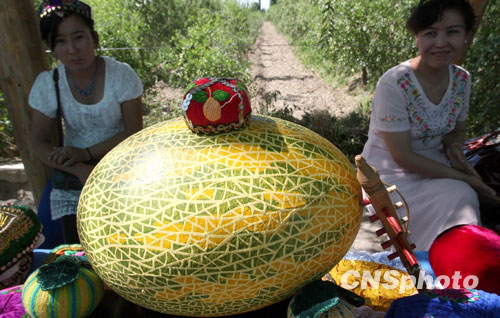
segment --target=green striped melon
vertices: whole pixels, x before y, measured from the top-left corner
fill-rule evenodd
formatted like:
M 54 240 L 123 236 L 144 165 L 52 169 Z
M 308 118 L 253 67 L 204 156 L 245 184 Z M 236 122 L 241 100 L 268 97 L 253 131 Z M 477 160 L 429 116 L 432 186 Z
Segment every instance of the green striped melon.
M 22 301 L 25 309 L 30 317 L 41 318 L 77 318 L 89 316 L 99 304 L 103 297 L 104 293 L 103 281 L 92 271 L 82 266 L 77 269 L 78 272 L 76 280 L 64 286 L 47 290 L 43 290 L 39 280 L 39 275 L 40 269 L 38 269 L 29 276 L 24 284 L 22 296 Z M 66 272 L 66 276 L 73 274 Z
M 311 130 L 284 120 L 262 116 L 252 116 L 246 129 L 213 136 L 197 135 L 191 132 L 181 118 L 151 126 L 128 138 L 104 157 L 91 174 L 82 192 L 78 209 L 78 231 L 87 256 L 94 269 L 107 285 L 123 297 L 146 308 L 169 314 L 206 317 L 235 314 L 261 308 L 291 296 L 306 284 L 324 275 L 343 257 L 353 243 L 361 222 L 362 210 L 360 206 L 361 190 L 351 163 L 335 146 Z

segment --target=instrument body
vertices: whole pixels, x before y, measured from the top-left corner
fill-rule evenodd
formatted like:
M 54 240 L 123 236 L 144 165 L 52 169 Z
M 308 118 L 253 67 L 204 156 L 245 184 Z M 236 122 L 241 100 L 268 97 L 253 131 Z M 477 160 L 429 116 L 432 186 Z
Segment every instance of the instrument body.
M 380 221 L 384 227 L 375 233 L 379 236 L 384 234 L 388 234 L 389 240 L 381 244 L 384 249 L 394 246 L 395 252 L 387 257 L 393 259 L 398 256 L 410 275 L 416 278 L 415 285 L 420 292 L 427 290 L 425 281 L 419 282 L 424 279 L 420 274 L 420 266 L 413 252 L 415 245 L 410 242 L 409 237 L 408 225 L 409 219 L 409 211 L 404 198 L 400 195 L 405 204 L 399 202 L 394 205 L 388 193 L 398 190 L 393 186 L 387 189 L 382 182 L 376 169 L 369 165 L 361 155 L 355 156 L 355 163 L 357 167 L 357 178 L 365 192 L 368 198 L 361 203 L 365 205 L 371 204 L 376 214 L 370 216 L 370 222 Z M 407 216 L 401 221 L 395 209 L 406 205 L 407 211 Z

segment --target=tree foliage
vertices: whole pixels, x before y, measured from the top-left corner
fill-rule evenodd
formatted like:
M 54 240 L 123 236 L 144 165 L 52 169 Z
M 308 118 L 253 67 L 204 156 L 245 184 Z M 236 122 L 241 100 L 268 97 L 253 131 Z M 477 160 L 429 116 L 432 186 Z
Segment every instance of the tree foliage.
M 138 74 L 146 88 L 151 87 L 156 81 L 163 80 L 171 86 L 183 86 L 197 78 L 206 76 L 221 77 L 236 77 L 245 81 L 249 80 L 249 65 L 246 54 L 256 37 L 264 16 L 259 10 L 242 6 L 235 0 L 83 0 L 91 6 L 96 30 L 99 34 L 100 54 L 113 57 L 120 61 L 128 63 Z M 0 153 L 6 148 L 7 143 L 12 144 L 12 126 L 0 91 Z M 34 0 L 35 9 L 43 0 Z M 52 64 L 56 63 L 48 53 L 47 57 Z
M 110 55 L 128 63 L 137 70 L 147 87 L 160 79 L 168 82 L 173 85 L 182 85 L 200 76 L 230 76 L 248 79 L 248 65 L 245 54 L 255 38 L 263 16 L 254 10 L 240 6 L 236 0 L 109 0 L 88 0 L 93 8 L 98 31 L 103 40 L 101 45 L 106 48 L 138 47 L 138 49 L 105 51 L 105 55 Z M 125 9 L 128 14 L 122 14 Z
M 469 112 L 468 126 L 470 131 L 475 135 L 486 133 L 500 128 L 500 53 L 500 12 L 500 0 L 490 0 L 489 5 L 483 17 L 482 22 L 473 42 L 464 65 L 466 69 L 470 71 L 472 79 L 472 83 L 471 108 Z

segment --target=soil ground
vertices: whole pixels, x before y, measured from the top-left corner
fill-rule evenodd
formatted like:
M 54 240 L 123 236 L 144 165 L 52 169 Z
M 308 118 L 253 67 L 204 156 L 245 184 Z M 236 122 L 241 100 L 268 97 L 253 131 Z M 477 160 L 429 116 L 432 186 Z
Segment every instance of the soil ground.
M 265 109 L 274 110 L 289 107 L 294 108 L 294 117 L 301 117 L 305 111 L 326 110 L 332 115 L 341 116 L 353 111 L 357 106 L 357 97 L 348 92 L 348 87 L 336 88 L 328 84 L 313 71 L 307 69 L 295 54 L 293 46 L 289 45 L 286 38 L 278 32 L 270 22 L 264 22 L 259 35 L 248 57 L 252 63 L 250 88 L 254 93 L 252 97 L 252 103 L 255 110 Z

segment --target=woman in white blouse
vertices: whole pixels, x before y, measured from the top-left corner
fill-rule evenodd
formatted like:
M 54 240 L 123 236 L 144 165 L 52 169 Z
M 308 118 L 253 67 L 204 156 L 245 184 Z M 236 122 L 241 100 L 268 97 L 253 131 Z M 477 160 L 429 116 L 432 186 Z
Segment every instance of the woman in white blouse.
M 410 210 L 409 227 L 412 241 L 416 244 L 418 250 L 428 250 L 433 241 L 442 231 L 459 224 L 479 224 L 479 205 L 476 191 L 494 194 L 493 190 L 483 183 L 476 171 L 468 164 L 462 152 L 462 145 L 465 139 L 465 121 L 469 105 L 471 80 L 468 72 L 459 66 L 452 64 L 455 58 L 465 47 L 467 35 L 471 31 L 475 21 L 473 9 L 466 0 L 423 0 L 417 5 L 407 22 L 407 27 L 414 35 L 419 55 L 394 67 L 380 77 L 373 99 L 368 142 L 364 146 L 363 155 L 379 172 L 384 182 L 396 185 L 408 202 Z
M 96 56 L 95 51 L 98 46 L 98 35 L 94 28 L 90 7 L 79 0 L 44 0 L 39 9 L 41 35 L 53 54 L 61 63 L 57 68 L 58 79 L 53 78 L 54 70 L 40 73 L 37 78 L 30 92 L 29 103 L 32 108 L 31 142 L 35 154 L 45 163 L 75 176 L 84 184 L 94 165 L 87 162 L 100 159 L 117 144 L 143 127 L 141 99 L 143 88 L 141 81 L 129 65 L 115 61 L 111 58 Z M 62 218 L 65 243 L 73 243 L 78 241 L 76 230 L 76 213 L 80 191 L 53 188 L 50 198 L 51 216 L 53 220 Z M 56 133 L 58 100 L 56 93 L 56 82 L 59 87 L 61 112 L 64 123 L 64 142 L 62 147 L 54 147 L 52 141 Z

